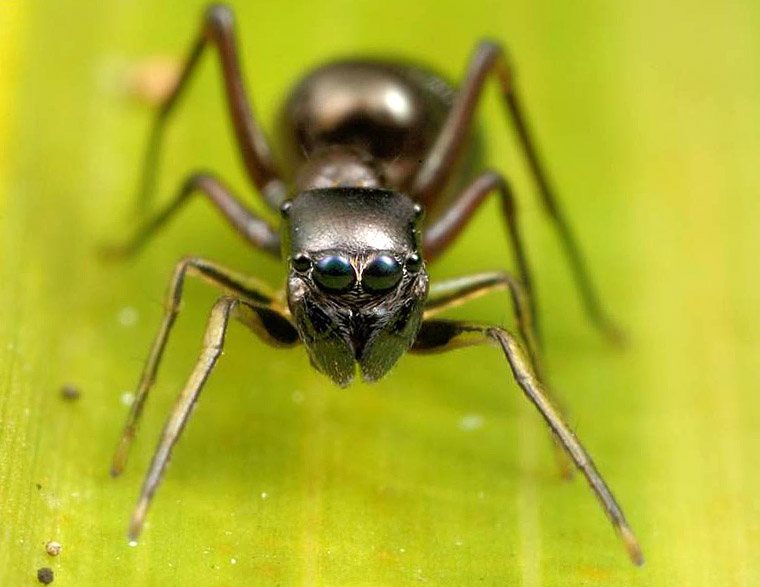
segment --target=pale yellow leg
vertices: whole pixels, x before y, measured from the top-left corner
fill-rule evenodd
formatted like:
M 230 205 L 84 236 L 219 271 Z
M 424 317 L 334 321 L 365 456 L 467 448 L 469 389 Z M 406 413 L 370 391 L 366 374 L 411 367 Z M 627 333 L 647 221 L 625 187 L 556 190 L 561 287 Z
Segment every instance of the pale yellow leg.
M 176 266 L 166 294 L 165 303 L 165 314 L 144 366 L 137 388 L 134 400 L 112 463 L 111 474 L 116 477 L 123 472 L 131 445 L 136 432 L 137 426 L 150 390 L 154 382 L 159 364 L 174 322 L 179 312 L 185 277 L 189 275 L 198 276 L 220 289 L 252 303 L 284 311 L 266 286 L 254 278 L 237 273 L 213 262 L 193 257 L 184 259 Z
M 537 334 L 534 327 L 532 306 L 533 302 L 529 294 L 516 277 L 506 272 L 490 272 L 443 281 L 432 284 L 425 308 L 424 317 L 429 318 L 443 311 L 497 290 L 508 290 L 511 297 L 518 328 L 527 348 L 534 369 L 542 380 L 546 381 L 538 347 Z M 566 479 L 572 478 L 573 469 L 564 450 L 558 443 L 556 437 L 552 437 L 555 455 L 561 476 Z
M 189 418 L 193 407 L 222 350 L 226 331 L 230 317 L 237 319 L 270 343 L 279 346 L 290 346 L 298 342 L 296 330 L 287 331 L 287 319 L 281 316 L 282 322 L 275 333 L 267 329 L 272 327 L 272 320 L 276 311 L 251 306 L 236 298 L 225 296 L 218 300 L 211 311 L 205 333 L 201 352 L 194 368 L 186 384 L 177 399 L 166 423 L 144 482 L 138 502 L 132 517 L 129 532 L 130 540 L 136 540 L 141 530 L 150 502 L 161 480 L 173 448 Z M 266 325 L 262 319 L 262 312 L 271 312 Z
M 501 327 L 446 320 L 427 320 L 423 324 L 411 352 L 426 353 L 442 352 L 463 346 L 471 346 L 495 341 L 502 349 L 512 371 L 514 377 L 526 396 L 538 410 L 571 459 L 584 475 L 624 543 L 630 558 L 637 565 L 643 564 L 643 557 L 639 544 L 620 507 L 590 457 L 565 420 L 561 412 L 553 403 L 532 366 L 532 362 L 525 354 L 514 336 Z

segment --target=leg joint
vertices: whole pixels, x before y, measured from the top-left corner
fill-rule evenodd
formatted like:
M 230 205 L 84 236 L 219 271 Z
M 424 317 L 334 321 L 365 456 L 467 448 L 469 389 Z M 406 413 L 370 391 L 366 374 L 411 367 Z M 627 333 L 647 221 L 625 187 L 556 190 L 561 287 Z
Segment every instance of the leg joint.
M 224 4 L 211 4 L 206 10 L 204 17 L 204 28 L 207 35 L 216 40 L 221 36 L 231 33 L 235 25 L 235 16 L 232 12 L 232 9 Z
M 484 39 L 478 43 L 476 53 L 476 58 L 480 60 L 482 64 L 489 68 L 500 62 L 507 68 L 510 77 L 512 72 L 508 52 L 500 42 L 490 39 Z
M 167 292 L 165 303 L 166 311 L 175 315 L 179 310 L 183 290 L 184 281 L 188 268 L 192 266 L 197 267 L 202 263 L 201 258 L 194 256 L 186 256 L 181 259 L 179 263 L 175 266 L 174 272 Z
M 186 193 L 194 190 L 203 188 L 204 184 L 214 178 L 210 173 L 202 171 L 197 171 L 188 176 L 184 182 L 183 189 Z
M 509 192 L 510 190 L 510 186 L 502 172 L 490 169 L 482 173 L 481 177 L 482 177 L 484 182 L 490 184 L 491 188 Z
M 210 36 L 214 41 L 223 35 L 231 33 L 234 27 L 234 15 L 231 9 L 227 6 L 223 4 L 218 3 L 216 4 L 211 4 L 206 10 L 204 18 L 204 26 L 206 34 Z
M 215 303 L 210 313 L 209 321 L 204 338 L 204 354 L 206 354 L 215 360 L 221 353 L 223 347 L 227 324 L 231 313 L 239 302 L 235 297 L 229 296 L 221 296 Z
M 199 266 L 202 262 L 202 258 L 192 255 L 188 255 L 183 257 L 175 267 L 175 276 L 184 275 L 190 266 Z
M 491 39 L 482 39 L 477 46 L 477 53 L 482 55 L 487 58 L 493 58 L 505 53 L 502 44 L 498 41 Z
M 493 170 L 488 170 L 481 175 L 481 179 L 484 183 L 487 189 L 494 189 L 499 191 L 504 209 L 507 214 L 511 216 L 516 212 L 516 206 L 510 184 L 504 175 L 500 172 Z

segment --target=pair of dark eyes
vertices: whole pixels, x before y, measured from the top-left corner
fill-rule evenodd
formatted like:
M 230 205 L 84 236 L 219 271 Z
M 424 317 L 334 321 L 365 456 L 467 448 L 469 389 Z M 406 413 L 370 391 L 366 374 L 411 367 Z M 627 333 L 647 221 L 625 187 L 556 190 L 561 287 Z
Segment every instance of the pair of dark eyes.
M 331 255 L 314 262 L 311 277 L 321 289 L 331 292 L 340 292 L 350 290 L 356 283 L 356 275 L 350 261 L 344 257 L 336 255 Z M 371 260 L 364 268 L 362 275 L 362 285 L 365 290 L 375 293 L 387 291 L 395 287 L 403 277 L 403 267 L 392 255 L 382 254 Z M 312 266 L 312 261 L 304 255 L 297 255 L 292 262 L 294 269 L 301 272 L 306 271 Z M 411 271 L 418 271 L 421 265 L 421 258 L 413 253 L 406 262 L 407 268 Z

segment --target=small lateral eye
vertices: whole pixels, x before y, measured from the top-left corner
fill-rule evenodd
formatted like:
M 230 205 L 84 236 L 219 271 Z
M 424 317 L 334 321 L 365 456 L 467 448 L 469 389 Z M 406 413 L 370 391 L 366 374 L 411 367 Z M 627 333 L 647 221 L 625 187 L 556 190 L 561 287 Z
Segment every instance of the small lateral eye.
M 323 258 L 316 262 L 312 273 L 312 277 L 318 286 L 322 289 L 331 292 L 341 292 L 349 289 L 356 283 L 356 277 L 352 266 L 348 259 L 339 256 L 332 255 Z
M 362 273 L 362 282 L 364 289 L 373 292 L 380 292 L 389 290 L 396 286 L 400 280 L 403 273 L 402 268 L 398 261 L 393 257 L 389 255 L 379 255 L 366 265 Z
M 417 253 L 412 253 L 407 257 L 405 265 L 407 270 L 411 273 L 416 273 L 421 269 L 422 265 L 422 257 Z
M 311 266 L 311 260 L 304 253 L 300 253 L 293 257 L 291 262 L 294 269 L 299 272 L 304 272 L 308 270 Z

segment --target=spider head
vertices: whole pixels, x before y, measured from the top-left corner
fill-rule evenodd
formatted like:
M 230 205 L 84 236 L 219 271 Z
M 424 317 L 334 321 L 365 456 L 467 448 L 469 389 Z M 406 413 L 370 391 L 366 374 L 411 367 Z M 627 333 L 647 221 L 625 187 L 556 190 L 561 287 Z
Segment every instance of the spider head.
M 342 387 L 352 382 L 357 364 L 365 381 L 374 381 L 386 374 L 414 341 L 420 324 L 428 287 L 428 280 L 419 248 L 418 222 L 422 210 L 403 194 L 385 190 L 362 188 L 328 188 L 304 192 L 284 205 L 285 227 L 284 243 L 289 272 L 287 284 L 288 303 L 300 336 L 306 347 L 313 365 Z

